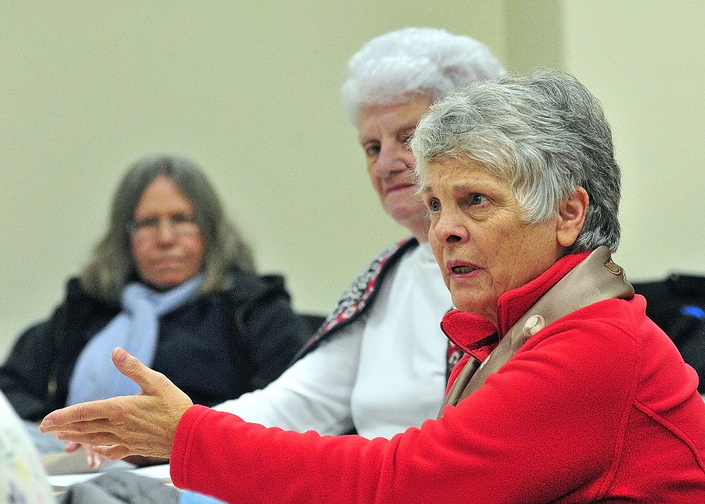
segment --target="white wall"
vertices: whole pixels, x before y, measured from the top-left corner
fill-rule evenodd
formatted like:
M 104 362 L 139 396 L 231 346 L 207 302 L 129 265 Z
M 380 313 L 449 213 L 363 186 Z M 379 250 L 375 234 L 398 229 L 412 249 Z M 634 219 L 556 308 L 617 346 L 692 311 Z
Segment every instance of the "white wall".
M 703 143 L 705 54 L 705 2 L 681 0 L 447 0 L 428 2 L 355 0 L 334 2 L 217 0 L 184 2 L 123 0 L 52 2 L 33 0 L 0 0 L 0 359 L 21 329 L 48 315 L 62 297 L 65 279 L 78 271 L 105 227 L 109 201 L 118 179 L 131 161 L 145 154 L 167 151 L 189 156 L 206 168 L 234 218 L 254 245 L 261 271 L 284 272 L 298 310 L 327 312 L 353 276 L 383 247 L 407 234 L 383 213 L 367 182 L 362 155 L 338 102 L 347 58 L 371 37 L 405 26 L 435 26 L 483 39 L 510 68 L 552 65 L 570 70 L 601 98 L 614 130 L 617 154 L 624 168 L 622 217 L 623 242 L 617 257 L 633 279 L 660 278 L 672 270 L 705 273 L 703 225 Z
M 347 59 L 369 38 L 408 25 L 441 27 L 481 39 L 503 57 L 502 1 L 443 1 L 441 10 L 432 2 L 369 1 L 337 2 L 215 0 L 186 2 L 109 0 L 60 2 L 29 0 L 0 0 L 0 258 L 0 359 L 22 328 L 47 316 L 62 297 L 65 280 L 78 271 L 105 228 L 110 197 L 126 166 L 138 157 L 158 151 L 185 154 L 203 165 L 216 185 L 230 213 L 254 245 L 261 271 L 285 273 L 297 309 L 327 313 L 350 280 L 383 248 L 408 234 L 382 212 L 366 177 L 361 149 L 357 146 L 355 130 L 345 119 L 338 97 Z
M 623 168 L 623 196 L 620 218 L 623 227 L 622 242 L 615 258 L 626 270 L 632 280 L 661 278 L 673 271 L 705 275 L 705 170 L 702 163 L 705 158 L 705 33 L 705 2 L 694 0 L 570 0 L 563 3 L 565 68 L 583 81 L 602 101 L 613 129 L 617 157 Z

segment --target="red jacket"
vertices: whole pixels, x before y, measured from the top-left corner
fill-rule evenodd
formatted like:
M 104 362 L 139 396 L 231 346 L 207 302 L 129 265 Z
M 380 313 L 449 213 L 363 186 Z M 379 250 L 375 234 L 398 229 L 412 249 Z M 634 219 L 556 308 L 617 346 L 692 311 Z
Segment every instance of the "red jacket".
M 369 440 L 356 436 L 330 437 L 310 432 L 302 434 L 245 423 L 236 416 L 193 405 L 181 419 L 175 437 L 171 461 L 171 478 L 177 486 L 209 494 L 230 502 L 267 503 L 475 503 L 705 503 L 705 404 L 697 392 L 697 374 L 683 360 L 670 340 L 645 314 L 645 301 L 640 295 L 630 299 L 610 299 L 582 308 L 554 322 L 535 334 L 499 371 L 489 376 L 478 390 L 455 406 L 445 407 L 443 419 L 426 421 L 420 429 L 412 428 L 390 439 Z M 583 256 L 567 256 L 530 284 L 501 296 L 499 309 L 499 329 L 508 328 Z M 444 326 L 453 327 L 451 337 L 465 348 L 479 338 L 477 316 L 455 312 L 444 318 Z

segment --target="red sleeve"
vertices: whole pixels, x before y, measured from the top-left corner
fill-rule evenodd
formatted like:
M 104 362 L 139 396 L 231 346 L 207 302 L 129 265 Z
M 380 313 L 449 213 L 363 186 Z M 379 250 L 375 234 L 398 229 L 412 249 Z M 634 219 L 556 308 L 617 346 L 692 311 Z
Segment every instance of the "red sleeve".
M 211 495 L 227 502 L 255 502 L 271 504 L 275 502 L 307 503 L 354 502 L 354 496 L 347 490 L 354 487 L 373 498 L 376 482 L 371 479 L 364 483 L 355 472 L 379 474 L 381 458 L 374 456 L 364 460 L 358 456 L 367 449 L 381 455 L 389 442 L 385 439 L 370 441 L 358 436 L 321 436 L 312 431 L 302 434 L 245 422 L 237 416 L 194 405 L 184 414 L 177 429 L 170 462 L 172 481 L 177 487 Z M 305 467 L 312 464 L 316 470 Z
M 591 321 L 566 319 L 545 328 L 471 396 L 455 407 L 447 407 L 441 420 L 427 420 L 420 429 L 412 428 L 394 438 L 369 440 L 356 436 L 320 436 L 312 431 L 302 434 L 247 423 L 235 416 L 195 406 L 188 410 L 178 426 L 171 459 L 172 479 L 177 486 L 212 495 L 228 502 L 329 504 L 366 503 L 403 504 L 416 503 L 453 504 L 469 499 L 476 504 L 519 502 L 551 502 L 571 493 L 578 500 L 586 502 L 597 500 L 608 485 L 637 385 L 640 355 L 622 301 L 613 300 L 585 310 Z

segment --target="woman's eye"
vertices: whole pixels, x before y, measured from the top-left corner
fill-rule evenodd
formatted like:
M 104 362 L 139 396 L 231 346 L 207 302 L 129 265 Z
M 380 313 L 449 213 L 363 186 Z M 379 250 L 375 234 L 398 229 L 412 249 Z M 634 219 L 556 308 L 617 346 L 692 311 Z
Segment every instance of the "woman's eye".
M 172 223 L 177 224 L 179 223 L 190 222 L 194 220 L 193 217 L 183 214 L 176 214 L 170 217 L 170 219 Z
M 367 157 L 374 157 L 378 155 L 380 150 L 380 146 L 377 144 L 369 144 L 371 145 L 364 146 L 364 151 Z
M 159 219 L 155 218 L 145 218 L 147 219 L 135 220 L 134 224 L 136 228 L 140 228 L 157 227 L 159 224 Z
M 440 211 L 441 207 L 440 202 L 437 200 L 433 199 L 428 202 L 428 207 L 431 212 L 436 212 Z
M 480 205 L 481 205 L 487 200 L 486 196 L 485 196 L 481 194 L 472 194 L 469 199 L 471 205 L 475 206 Z

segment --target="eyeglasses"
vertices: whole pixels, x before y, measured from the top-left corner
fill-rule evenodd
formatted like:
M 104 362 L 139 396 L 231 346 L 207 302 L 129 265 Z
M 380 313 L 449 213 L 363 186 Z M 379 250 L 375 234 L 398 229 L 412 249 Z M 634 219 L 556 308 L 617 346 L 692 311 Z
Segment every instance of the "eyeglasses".
M 169 230 L 176 235 L 181 236 L 188 236 L 196 234 L 200 231 L 199 223 L 195 217 L 184 214 L 176 214 L 163 219 L 154 217 L 133 221 L 127 224 L 127 231 L 130 236 L 136 239 L 148 239 L 155 238 L 159 233 L 163 224 L 168 226 Z

